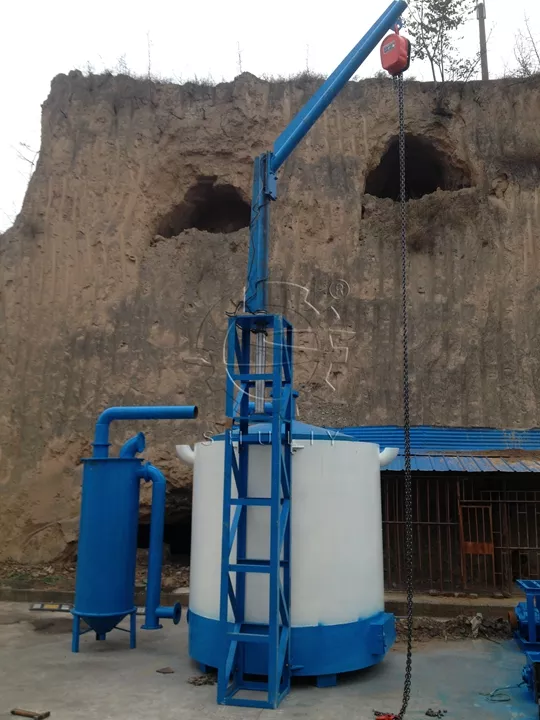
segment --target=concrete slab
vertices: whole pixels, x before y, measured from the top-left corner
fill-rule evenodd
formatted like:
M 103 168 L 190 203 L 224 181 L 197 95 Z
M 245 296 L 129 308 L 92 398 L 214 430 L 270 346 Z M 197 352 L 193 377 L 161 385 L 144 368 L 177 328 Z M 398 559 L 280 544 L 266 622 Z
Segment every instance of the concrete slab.
M 404 648 L 396 648 L 380 666 L 367 671 L 342 676 L 337 687 L 319 690 L 306 681 L 295 683 L 291 694 L 277 711 L 248 710 L 216 706 L 216 687 L 190 685 L 187 678 L 199 674 L 198 667 L 187 658 L 187 628 L 184 618 L 178 627 L 169 624 L 161 631 L 139 633 L 137 650 L 129 650 L 127 634 L 116 632 L 105 642 L 96 642 L 90 634 L 81 637 L 81 652 L 74 656 L 70 650 L 71 618 L 65 615 L 29 612 L 26 605 L 3 602 L 0 606 L 0 718 L 7 718 L 12 707 L 51 711 L 51 720 L 138 720 L 172 720 L 233 718 L 239 720 L 279 718 L 285 720 L 356 720 L 373 718 L 373 709 L 398 712 L 401 697 L 404 665 Z M 427 708 L 447 709 L 447 720 L 498 720 L 538 717 L 537 711 L 524 688 L 510 689 L 511 702 L 491 703 L 482 695 L 502 686 L 520 683 L 523 657 L 512 642 L 499 643 L 478 640 L 455 642 L 431 642 L 418 645 L 414 656 L 413 687 L 409 717 L 416 720 L 424 718 Z M 158 674 L 156 669 L 171 666 L 175 674 Z

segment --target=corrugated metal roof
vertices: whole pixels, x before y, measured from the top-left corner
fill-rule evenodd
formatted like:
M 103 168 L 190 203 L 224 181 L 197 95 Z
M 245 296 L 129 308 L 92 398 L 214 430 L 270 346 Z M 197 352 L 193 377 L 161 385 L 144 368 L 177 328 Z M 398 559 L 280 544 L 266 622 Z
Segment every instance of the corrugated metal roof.
M 540 429 L 520 430 L 506 430 L 483 428 L 456 428 L 417 426 L 411 429 L 411 449 L 412 453 L 411 466 L 413 470 L 424 472 L 457 472 L 466 473 L 489 472 L 540 472 Z M 403 428 L 397 426 L 341 427 L 342 431 L 358 440 L 377 443 L 382 447 L 400 447 L 400 453 L 394 462 L 384 469 L 390 471 L 404 471 L 403 444 Z

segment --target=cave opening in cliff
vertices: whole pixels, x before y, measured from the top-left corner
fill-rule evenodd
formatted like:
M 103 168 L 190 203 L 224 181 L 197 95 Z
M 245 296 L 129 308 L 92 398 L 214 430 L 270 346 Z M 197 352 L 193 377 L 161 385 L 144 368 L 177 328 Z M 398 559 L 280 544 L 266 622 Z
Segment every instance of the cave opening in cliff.
M 169 560 L 173 562 L 179 562 L 183 564 L 187 561 L 189 564 L 189 560 L 191 545 L 191 520 L 187 518 L 173 522 L 167 522 L 164 527 L 164 545 L 168 546 L 168 551 L 164 555 L 164 561 Z M 138 549 L 148 550 L 150 543 L 150 524 L 146 522 L 140 522 L 138 526 L 137 545 Z
M 465 169 L 456 165 L 449 156 L 428 139 L 410 134 L 406 138 L 406 188 L 407 200 L 417 199 L 440 190 L 453 191 L 471 186 L 470 177 Z M 397 201 L 400 197 L 399 144 L 398 138 L 394 137 L 390 143 L 379 163 L 367 176 L 365 189 L 366 193 L 379 198 L 387 198 Z
M 164 217 L 159 222 L 157 233 L 163 237 L 168 238 L 173 237 L 188 229 L 196 229 L 213 233 L 232 233 L 249 226 L 250 220 L 250 204 L 243 198 L 239 189 L 230 184 L 216 184 L 217 177 L 212 176 L 200 178 L 187 192 L 182 203 L 176 206 Z

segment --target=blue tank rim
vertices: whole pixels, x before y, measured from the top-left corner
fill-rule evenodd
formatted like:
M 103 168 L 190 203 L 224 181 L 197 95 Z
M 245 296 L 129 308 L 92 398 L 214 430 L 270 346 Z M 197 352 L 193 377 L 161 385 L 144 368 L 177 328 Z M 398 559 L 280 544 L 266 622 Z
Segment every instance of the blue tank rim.
M 101 463 L 106 462 L 129 463 L 133 463 L 140 464 L 144 462 L 144 458 L 137 457 L 133 458 L 129 458 L 111 457 L 103 458 L 92 457 L 88 458 L 80 458 L 81 463 Z
M 291 434 L 292 440 L 305 440 L 333 442 L 345 442 L 362 443 L 366 444 L 365 441 L 332 428 L 325 428 L 294 420 L 292 423 Z M 272 424 L 268 422 L 259 422 L 249 426 L 248 437 L 256 438 L 262 435 L 271 436 L 272 430 Z M 227 436 L 223 433 L 212 437 L 210 441 L 224 441 Z M 234 430 L 232 434 L 233 440 L 238 436 L 238 430 Z
M 92 612 L 87 612 L 73 608 L 69 611 L 72 615 L 84 618 L 84 617 L 95 618 L 115 618 L 119 616 L 124 617 L 132 613 L 137 611 L 137 607 L 135 605 L 129 609 L 118 612 L 113 611 L 111 612 L 104 612 L 100 613 Z

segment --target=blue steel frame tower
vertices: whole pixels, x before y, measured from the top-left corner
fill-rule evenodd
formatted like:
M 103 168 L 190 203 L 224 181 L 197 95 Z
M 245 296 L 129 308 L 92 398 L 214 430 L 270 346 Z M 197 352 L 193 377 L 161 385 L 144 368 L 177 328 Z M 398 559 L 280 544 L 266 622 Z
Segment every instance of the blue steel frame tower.
M 218 700 L 222 703 L 253 707 L 275 708 L 290 688 L 290 548 L 291 436 L 294 413 L 292 347 L 292 326 L 280 315 L 246 315 L 230 319 L 227 367 L 227 415 L 233 419 L 232 429 L 226 430 L 225 451 L 220 618 L 224 628 L 228 622 L 230 606 L 234 622 L 229 625 L 227 652 L 218 675 Z M 269 575 L 269 625 L 247 625 L 245 615 L 246 577 L 247 573 L 263 573 Z M 265 507 L 270 514 L 269 560 L 249 557 L 247 546 L 247 515 L 250 507 Z M 250 494 L 249 471 L 249 447 L 253 444 L 271 446 L 270 497 L 255 497 Z M 267 682 L 246 681 L 244 669 L 247 643 L 264 644 L 268 653 Z M 261 321 L 272 344 L 271 368 L 253 372 L 251 336 L 259 331 Z M 266 402 L 262 413 L 250 412 L 250 393 L 258 382 L 264 384 L 265 392 L 271 394 L 271 413 Z M 241 689 L 267 692 L 267 700 L 239 698 L 235 696 Z M 249 433 L 249 421 L 270 423 L 270 430 L 263 434 Z M 236 588 L 231 579 L 231 573 L 236 575 Z M 233 498 L 233 480 L 237 493 Z M 231 559 L 236 544 L 236 558 Z
M 272 150 L 255 158 L 252 194 L 247 283 L 243 315 L 230 318 L 227 345 L 227 394 L 226 413 L 231 422 L 225 441 L 222 553 L 220 603 L 220 620 L 222 628 L 227 628 L 222 658 L 218 672 L 218 703 L 263 708 L 275 708 L 290 689 L 291 674 L 290 651 L 290 567 L 291 469 L 291 426 L 294 419 L 292 327 L 283 316 L 267 314 L 270 202 L 277 199 L 277 172 L 309 130 L 391 28 L 400 23 L 400 17 L 407 7 L 405 0 L 394 0 L 372 27 L 328 78 L 277 139 Z M 245 622 L 246 576 L 250 573 L 264 573 L 269 575 L 269 621 L 267 625 L 250 625 Z M 247 519 L 248 507 L 266 507 L 270 513 L 270 560 L 249 557 L 247 553 Z M 254 443 L 271 445 L 270 498 L 251 497 L 249 493 L 249 446 Z M 268 652 L 268 674 L 266 682 L 255 682 L 245 678 L 245 655 L 250 644 L 265 644 Z M 249 432 L 250 423 L 271 422 L 271 431 L 266 441 Z M 245 690 L 266 692 L 266 699 L 238 697 Z M 267 347 L 271 347 L 271 363 L 267 362 Z M 235 545 L 237 558 L 230 559 Z

